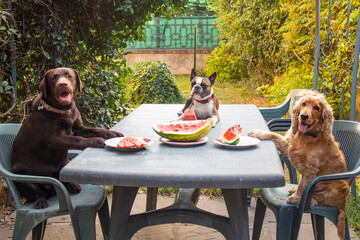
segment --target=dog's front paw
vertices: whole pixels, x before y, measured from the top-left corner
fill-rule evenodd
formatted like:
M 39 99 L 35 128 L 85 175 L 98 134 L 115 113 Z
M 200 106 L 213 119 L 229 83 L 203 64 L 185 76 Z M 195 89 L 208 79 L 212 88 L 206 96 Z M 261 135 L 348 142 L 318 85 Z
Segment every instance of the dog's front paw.
M 79 184 L 73 183 L 66 183 L 65 186 L 69 193 L 74 194 L 80 193 L 81 189 L 81 186 Z
M 254 137 L 259 139 L 262 140 L 266 139 L 266 131 L 259 129 L 253 129 L 249 131 L 247 135 L 251 137 Z
M 293 194 L 294 195 L 289 196 L 287 200 L 287 203 L 290 204 L 299 204 L 301 199 L 299 199 L 301 198 L 297 196 Z
M 41 197 L 37 199 L 34 203 L 34 207 L 37 209 L 43 209 L 48 207 L 49 205 L 48 201 L 43 197 Z
M 290 195 L 296 192 L 297 191 L 297 187 L 291 187 L 288 191 Z
M 123 137 L 124 135 L 122 133 L 114 131 L 107 131 L 105 135 L 106 136 L 101 136 L 105 139 L 108 139 L 118 137 Z
M 102 148 L 106 145 L 105 144 L 104 138 L 98 137 L 94 137 L 86 139 L 84 144 L 83 145 L 83 149 L 85 149 L 87 147 Z

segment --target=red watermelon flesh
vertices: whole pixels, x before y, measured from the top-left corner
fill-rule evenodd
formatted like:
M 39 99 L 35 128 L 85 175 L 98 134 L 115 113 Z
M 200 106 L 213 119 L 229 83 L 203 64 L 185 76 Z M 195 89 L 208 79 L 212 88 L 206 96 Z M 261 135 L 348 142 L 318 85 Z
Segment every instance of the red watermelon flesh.
M 231 127 L 226 131 L 222 137 L 225 143 L 232 144 L 237 144 L 239 141 L 240 140 L 240 136 L 242 129 L 239 124 L 238 124 Z
M 185 110 L 183 117 L 183 121 L 188 121 L 197 120 L 197 118 L 195 114 L 195 111 L 192 109 L 189 109 Z

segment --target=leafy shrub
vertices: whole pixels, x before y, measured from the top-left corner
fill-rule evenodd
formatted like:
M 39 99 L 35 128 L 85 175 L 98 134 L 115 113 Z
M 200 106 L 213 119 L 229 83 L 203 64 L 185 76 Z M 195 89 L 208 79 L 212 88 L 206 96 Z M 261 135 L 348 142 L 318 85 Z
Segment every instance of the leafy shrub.
M 136 63 L 132 66 L 132 73 L 128 77 L 128 93 L 127 95 L 130 102 L 137 105 L 144 103 L 182 103 L 184 100 L 176 84 L 173 76 L 168 68 L 166 64 L 159 61 L 150 61 L 146 62 L 142 62 Z
M 352 197 L 347 201 L 346 202 L 346 214 L 349 222 L 354 229 L 355 227 L 355 232 L 357 237 L 360 237 L 360 197 L 358 194 L 356 197 Z M 357 186 L 357 193 L 359 189 Z
M 82 73 L 81 76 L 83 84 L 83 93 L 79 94 L 78 105 L 85 125 L 107 128 L 111 127 L 115 124 L 127 114 L 130 107 L 125 98 L 125 91 L 126 89 L 124 81 L 125 77 L 129 71 L 125 62 L 121 62 L 111 61 L 106 63 L 99 61 L 94 66 L 80 69 Z
M 208 58 L 207 68 L 209 72 L 217 71 L 220 81 L 231 82 L 238 81 L 247 82 L 250 80 L 253 85 L 272 82 L 274 76 L 285 69 L 288 61 L 288 57 L 287 53 L 281 51 L 281 44 L 282 36 L 278 31 L 286 18 L 286 12 L 280 10 L 279 1 L 257 0 L 234 1 L 220 0 L 212 0 L 211 9 L 216 12 L 219 17 L 217 19 L 220 36 L 224 40 L 220 45 Z
M 300 2 L 285 0 L 281 6 L 283 11 L 288 13 L 288 17 L 280 29 L 283 39 L 282 47 L 284 52 L 288 52 L 293 54 L 293 59 L 287 67 L 283 76 L 275 78 L 273 86 L 265 85 L 260 89 L 266 96 L 270 98 L 272 104 L 278 104 L 282 102 L 289 91 L 295 88 L 300 88 L 313 89 L 315 38 L 315 8 L 312 0 L 305 0 Z M 338 34 L 345 31 L 346 26 L 347 2 L 338 0 L 333 1 L 332 16 L 338 16 L 332 19 L 331 24 L 331 31 Z M 347 69 L 339 58 L 333 56 L 330 58 L 321 58 L 324 67 L 319 70 L 325 80 L 331 79 L 332 75 L 341 69 Z M 325 82 L 327 90 L 327 100 L 334 109 L 334 118 L 339 119 L 340 115 L 341 93 L 336 93 L 332 80 Z M 353 43 L 356 35 L 356 27 L 359 11 L 360 3 L 356 1 L 352 3 L 352 13 L 350 16 L 350 26 L 349 41 Z M 321 5 L 321 23 L 323 27 L 321 30 L 321 43 L 326 42 L 326 31 L 325 27 L 328 20 L 328 2 L 324 1 Z M 345 93 L 344 116 L 349 115 L 350 105 L 350 90 L 351 86 L 350 84 L 345 87 Z M 346 46 L 345 39 L 339 36 L 339 54 L 349 62 L 351 61 L 345 57 L 349 57 Z M 328 43 L 330 47 L 322 50 L 328 55 L 334 54 L 334 46 Z M 342 81 L 346 80 L 346 74 L 339 74 L 336 80 L 338 87 Z M 323 87 L 319 79 L 319 86 L 318 91 L 323 91 Z M 335 41 L 331 37 L 330 41 Z

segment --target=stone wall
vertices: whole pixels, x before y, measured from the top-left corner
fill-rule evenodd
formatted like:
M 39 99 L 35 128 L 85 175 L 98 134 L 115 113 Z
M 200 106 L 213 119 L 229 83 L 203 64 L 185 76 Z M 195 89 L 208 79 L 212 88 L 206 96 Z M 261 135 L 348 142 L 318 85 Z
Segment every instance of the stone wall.
M 158 60 L 165 63 L 169 66 L 171 73 L 175 75 L 186 74 L 190 74 L 194 66 L 194 50 L 170 50 L 127 50 L 132 53 L 130 53 L 125 56 L 128 64 L 131 65 L 137 62 L 146 61 Z M 212 50 L 197 50 L 196 61 L 196 69 L 205 70 L 206 64 L 206 57 L 210 54 Z

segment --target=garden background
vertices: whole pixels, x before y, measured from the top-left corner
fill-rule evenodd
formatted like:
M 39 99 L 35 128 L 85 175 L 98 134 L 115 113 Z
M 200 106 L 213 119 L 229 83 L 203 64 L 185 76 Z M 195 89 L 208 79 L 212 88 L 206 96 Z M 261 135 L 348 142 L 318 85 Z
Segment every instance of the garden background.
M 262 107 L 280 105 L 291 89 L 298 88 L 312 89 L 314 58 L 315 9 L 313 0 L 246 0 L 240 1 L 218 0 L 199 1 L 145 0 L 98 0 L 76 1 L 43 0 L 29 1 L 0 1 L 0 123 L 11 122 L 22 122 L 31 111 L 31 102 L 38 91 L 37 87 L 44 73 L 51 68 L 62 66 L 71 67 L 78 71 L 83 81 L 83 93 L 77 98 L 85 125 L 109 128 L 125 116 L 141 103 L 184 103 L 184 99 L 189 95 L 189 76 L 173 76 L 167 65 L 161 62 L 142 62 L 129 66 L 126 62 L 127 48 L 129 44 L 145 39 L 145 24 L 155 17 L 161 17 L 169 20 L 175 16 L 186 16 L 208 12 L 214 16 L 218 34 L 219 46 L 213 49 L 206 62 L 206 68 L 197 70 L 199 75 L 207 76 L 217 71 L 215 90 L 222 103 L 253 103 Z M 347 1 L 333 0 L 334 9 L 332 15 L 332 26 L 339 30 L 344 29 Z M 349 201 L 347 214 L 353 226 L 360 229 L 360 197 Z M 352 25 L 350 36 L 354 38 L 360 5 L 359 1 L 353 1 Z M 327 99 L 335 110 L 335 117 L 339 117 L 339 106 L 340 96 L 329 94 Z M 345 108 L 346 117 L 350 107 L 348 102 Z M 326 1 L 321 9 L 327 9 Z

